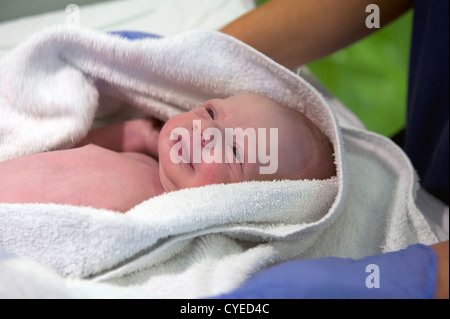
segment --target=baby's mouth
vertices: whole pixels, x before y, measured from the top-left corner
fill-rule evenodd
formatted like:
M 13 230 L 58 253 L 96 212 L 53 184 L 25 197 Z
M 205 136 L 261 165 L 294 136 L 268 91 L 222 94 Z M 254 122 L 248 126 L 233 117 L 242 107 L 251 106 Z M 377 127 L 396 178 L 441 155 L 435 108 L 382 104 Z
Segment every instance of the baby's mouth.
M 192 156 L 192 153 L 187 144 L 181 139 L 179 139 L 178 142 L 182 141 L 181 142 L 181 146 L 182 146 L 178 151 L 178 156 L 182 159 L 181 163 L 190 166 L 193 170 L 194 168 Z
M 189 165 L 193 170 L 195 166 L 193 161 L 194 155 L 193 157 L 192 141 L 187 140 L 185 139 L 180 135 L 176 136 L 173 132 L 171 134 L 169 143 L 170 147 L 170 152 L 172 152 L 173 148 L 176 147 L 177 149 L 177 155 L 178 159 L 175 163 L 179 164 Z

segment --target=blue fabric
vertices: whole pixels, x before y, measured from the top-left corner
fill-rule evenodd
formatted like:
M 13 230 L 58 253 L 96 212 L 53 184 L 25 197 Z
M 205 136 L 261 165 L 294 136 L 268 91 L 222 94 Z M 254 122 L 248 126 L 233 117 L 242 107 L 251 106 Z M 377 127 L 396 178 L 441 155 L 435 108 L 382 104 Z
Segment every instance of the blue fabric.
M 4 261 L 9 259 L 16 258 L 16 256 L 14 254 L 10 253 L 4 249 L 5 248 L 0 247 L 0 262 Z
M 435 253 L 430 247 L 420 244 L 410 246 L 404 250 L 364 258 L 357 260 L 329 257 L 312 260 L 300 260 L 289 262 L 275 266 L 256 275 L 232 292 L 214 297 L 224 299 L 295 299 L 301 298 L 342 299 L 346 298 L 359 299 L 392 298 L 432 298 L 435 290 L 438 259 Z
M 449 60 L 449 0 L 414 0 L 414 9 L 413 35 L 411 48 L 408 101 L 408 108 L 404 149 L 410 158 L 420 177 L 422 186 L 434 195 L 448 203 L 449 187 Z
M 109 34 L 118 35 L 122 37 L 126 38 L 130 40 L 136 40 L 146 38 L 161 38 L 161 36 L 155 34 L 143 32 L 135 31 L 129 31 L 123 30 L 125 31 L 114 31 L 108 32 Z

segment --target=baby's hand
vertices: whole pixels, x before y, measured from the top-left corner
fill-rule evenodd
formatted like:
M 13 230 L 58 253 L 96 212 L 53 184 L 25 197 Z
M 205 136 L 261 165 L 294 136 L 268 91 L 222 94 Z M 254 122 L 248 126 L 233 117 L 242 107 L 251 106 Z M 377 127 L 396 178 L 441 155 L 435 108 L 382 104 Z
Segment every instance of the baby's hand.
M 75 146 L 80 147 L 89 144 L 93 144 L 118 152 L 133 152 L 144 153 L 156 158 L 158 157 L 158 141 L 160 130 L 164 123 L 153 117 L 149 117 L 141 119 L 123 122 L 103 127 L 90 131 L 86 138 Z
M 137 129 L 140 129 L 141 138 L 144 138 L 143 143 L 145 144 L 140 152 L 145 153 L 157 159 L 158 157 L 158 141 L 160 132 L 162 127 L 165 123 L 154 117 L 147 117 L 136 121 Z

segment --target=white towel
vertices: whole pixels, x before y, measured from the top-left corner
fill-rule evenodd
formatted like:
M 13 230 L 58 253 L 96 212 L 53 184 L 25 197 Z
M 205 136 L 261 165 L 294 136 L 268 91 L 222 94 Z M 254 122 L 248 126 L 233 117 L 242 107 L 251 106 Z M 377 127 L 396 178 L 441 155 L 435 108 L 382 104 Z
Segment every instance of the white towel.
M 100 293 L 123 297 L 199 298 L 230 291 L 261 269 L 290 259 L 335 256 L 356 258 L 399 249 L 418 242 L 429 244 L 436 242 L 437 238 L 414 203 L 418 179 L 406 155 L 388 139 L 353 124 L 345 109 L 332 106 L 303 79 L 238 40 L 214 31 L 193 31 L 162 39 L 128 40 L 80 28 L 59 27 L 40 32 L 15 49 L 0 62 L 0 160 L 37 152 L 71 147 L 89 131 L 96 113 L 108 114 L 118 110 L 112 106 L 125 102 L 164 120 L 183 110 L 193 108 L 209 98 L 252 92 L 262 94 L 302 112 L 324 131 L 334 146 L 337 176 L 323 181 L 283 181 L 212 185 L 169 193 L 145 201 L 124 215 L 109 211 L 81 207 L 47 204 L 0 204 L 0 247 L 23 258 L 23 268 L 8 267 L 8 285 L 0 287 L 2 297 L 13 291 L 20 295 L 17 284 L 23 271 L 41 274 L 31 266 L 36 262 L 54 271 L 62 280 L 49 280 L 47 284 L 62 296 L 75 296 L 62 278 L 82 278 L 86 280 L 79 288 L 83 295 L 93 297 Z M 0 264 L 0 282 L 3 277 Z

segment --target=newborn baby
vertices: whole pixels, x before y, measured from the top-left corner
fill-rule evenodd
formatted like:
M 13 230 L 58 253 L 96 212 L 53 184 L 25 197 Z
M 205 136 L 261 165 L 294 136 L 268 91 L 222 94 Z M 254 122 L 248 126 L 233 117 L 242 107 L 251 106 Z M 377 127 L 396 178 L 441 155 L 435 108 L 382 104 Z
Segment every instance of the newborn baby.
M 40 153 L 0 162 L 0 203 L 52 203 L 94 207 L 123 212 L 152 197 L 171 191 L 217 183 L 231 183 L 258 180 L 303 179 L 324 179 L 335 175 L 332 145 L 316 126 L 300 113 L 258 94 L 243 94 L 224 99 L 214 99 L 206 102 L 200 107 L 173 117 L 163 125 L 152 119 L 143 119 L 116 124 L 91 131 L 86 138 L 73 149 Z M 252 127 L 258 135 L 265 130 L 267 136 L 266 145 L 253 145 L 248 138 L 219 141 L 217 135 L 211 136 L 203 133 L 209 128 L 226 135 L 224 130 L 239 128 L 244 131 Z M 193 161 L 195 142 L 191 133 L 189 137 L 176 134 L 180 129 L 192 133 L 196 130 L 201 133 L 200 149 L 215 157 L 215 161 Z M 257 149 L 262 147 L 267 155 L 275 150 L 277 154 L 277 168 L 272 174 L 261 174 L 261 167 L 267 167 L 267 161 L 261 161 L 259 156 L 252 159 L 252 154 L 259 154 Z M 275 143 L 270 138 L 271 129 L 276 128 L 278 133 Z M 265 141 L 257 136 L 257 142 Z

